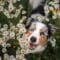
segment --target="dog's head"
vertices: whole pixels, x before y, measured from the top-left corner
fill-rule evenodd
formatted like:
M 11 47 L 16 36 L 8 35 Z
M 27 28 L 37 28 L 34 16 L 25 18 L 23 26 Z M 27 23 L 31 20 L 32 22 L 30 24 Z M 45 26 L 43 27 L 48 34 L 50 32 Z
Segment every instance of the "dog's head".
M 26 33 L 28 37 L 28 41 L 29 45 L 28 50 L 29 50 L 31 51 L 27 53 L 32 53 L 41 52 L 46 48 L 48 41 L 49 35 L 48 31 L 49 32 L 47 25 L 36 20 L 32 19 L 29 23 L 28 22 L 26 26 L 27 32 Z

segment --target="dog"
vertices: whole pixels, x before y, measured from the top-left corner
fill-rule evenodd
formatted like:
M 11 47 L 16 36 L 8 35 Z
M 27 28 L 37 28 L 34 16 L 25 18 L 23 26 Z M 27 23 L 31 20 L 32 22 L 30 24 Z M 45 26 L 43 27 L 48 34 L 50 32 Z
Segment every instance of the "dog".
M 30 18 L 28 22 L 26 23 L 26 27 L 25 27 L 27 31 L 26 34 L 28 37 L 28 43 L 29 45 L 27 50 L 26 50 L 25 58 L 28 60 L 30 60 L 26 58 L 26 56 L 28 56 L 30 54 L 40 53 L 44 51 L 47 47 L 49 38 L 50 38 L 52 33 L 51 32 L 51 27 L 50 26 L 43 23 L 37 20 L 36 17 L 41 16 L 45 17 L 43 16 L 45 16 L 44 9 L 45 0 L 29 0 L 30 5 L 31 3 L 32 9 L 32 13 L 30 17 L 28 18 Z
M 38 21 L 39 20 L 32 19 L 26 26 L 27 31 L 26 34 L 27 32 L 29 46 L 28 50 L 30 50 L 30 52 L 27 51 L 27 53 L 31 53 L 40 52 L 44 51 L 47 46 L 48 41 L 48 37 L 49 38 L 51 34 L 50 35 L 51 31 L 50 33 L 49 29 L 47 25 L 43 23 Z
M 28 48 L 27 48 L 25 56 L 26 60 L 28 60 L 32 58 L 34 59 L 33 60 L 39 60 L 40 59 L 41 60 L 40 57 L 42 53 L 43 55 L 42 59 L 44 56 L 47 56 L 44 54 L 50 54 L 50 57 L 54 59 L 52 60 L 55 60 L 55 57 L 51 56 L 54 55 L 54 52 L 50 42 L 49 41 L 49 40 L 52 35 L 50 27 L 51 28 L 50 26 L 43 23 L 37 20 L 33 19 L 32 18 L 28 24 L 27 22 L 25 29 L 26 27 L 26 35 L 28 38 Z M 37 57 L 36 58 L 36 59 L 33 58 L 33 56 Z M 48 58 L 47 60 L 49 59 L 49 55 Z M 36 56 L 40 55 L 39 56 L 39 57 Z M 52 49 L 51 50 L 51 48 L 52 48 Z

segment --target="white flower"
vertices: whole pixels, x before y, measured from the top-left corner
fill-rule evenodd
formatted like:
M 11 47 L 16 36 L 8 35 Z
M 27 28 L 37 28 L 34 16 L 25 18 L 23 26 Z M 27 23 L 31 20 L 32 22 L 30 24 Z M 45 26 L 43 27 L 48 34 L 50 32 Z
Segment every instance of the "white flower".
M 10 60 L 16 60 L 16 59 L 12 54 L 10 57 Z
M 24 10 L 23 9 L 22 14 L 26 14 L 26 11 Z
M 0 5 L 4 5 L 4 3 L 5 5 L 4 0 L 0 0 Z
M 11 31 L 10 32 L 10 38 L 14 38 L 15 36 L 15 32 Z
M 7 27 L 8 29 L 8 25 L 6 24 L 4 24 L 3 27 Z
M 13 3 L 16 3 L 17 0 L 12 0 Z
M 24 20 L 28 17 L 24 16 L 23 15 L 22 20 Z
M 5 43 L 1 44 L 3 47 L 6 47 L 6 43 L 4 42 Z
M 16 9 L 16 10 L 17 15 L 20 11 L 19 9 Z
M 53 14 L 52 19 L 56 19 L 58 17 L 54 15 Z
M 14 17 L 18 17 L 19 13 L 20 15 L 21 9 L 16 9 L 16 11 Z
M 10 28 L 10 31 L 15 31 L 15 26 L 13 24 Z
M 16 60 L 20 60 L 20 54 L 16 54 Z
M 5 36 L 3 36 L 2 39 L 5 43 L 7 41 Z
M 12 45 L 8 43 L 7 42 L 6 46 L 9 47 Z
M 47 5 L 44 6 L 45 14 L 48 15 L 49 11 L 49 6 Z
M 20 36 L 21 35 L 17 36 L 17 40 L 21 40 Z
M 18 55 L 22 52 L 19 51 L 22 49 L 18 48 L 16 52 L 16 55 Z
M 49 6 L 49 10 L 53 10 L 55 9 L 51 6 L 50 8 Z
M 20 45 L 22 49 L 26 49 L 28 46 L 28 41 L 23 39 L 19 40 Z
M 53 1 L 49 2 L 49 4 L 54 6 L 55 5 Z
M 23 9 L 23 6 L 21 4 L 19 5 L 20 9 Z
M 47 9 L 50 7 L 47 5 L 45 5 L 44 8 L 46 11 L 50 9 Z
M 25 49 L 21 49 L 21 53 L 25 53 L 27 51 Z
M 46 17 L 46 21 L 49 22 L 49 19 L 47 18 Z
M 10 25 L 11 28 L 13 25 L 13 23 L 12 22 L 9 23 Z
M 19 23 L 17 25 L 18 28 L 23 28 L 23 25 Z
M 12 3 L 9 3 L 8 10 L 10 12 L 12 12 L 15 8 Z
M 26 32 L 26 29 L 24 28 L 22 28 L 19 30 L 19 34 L 22 34 Z
M 4 34 L 2 35 L 7 37 L 9 33 L 8 31 L 4 31 L 3 33 Z
M 9 56 L 6 52 L 4 55 L 4 60 L 7 60 L 5 59 L 9 60 Z
M 15 17 L 14 16 L 12 13 L 10 16 L 11 19 Z
M 3 27 L 4 28 L 7 30 L 8 29 L 8 25 L 6 24 L 4 24 Z
M 5 53 L 7 51 L 6 48 L 2 48 L 2 52 Z
M 52 45 L 52 47 L 55 47 L 56 45 L 56 39 L 54 39 L 50 40 L 50 41 Z
M 21 54 L 20 56 L 20 60 L 23 60 L 24 56 L 24 54 Z
M 41 23 L 45 18 L 46 17 L 39 15 L 41 16 L 37 16 L 36 19 L 40 21 Z
M 54 3 L 59 3 L 59 0 L 54 0 Z
M 49 10 L 48 10 L 46 11 L 45 12 L 46 16 L 48 16 Z
M 1 28 L 0 31 L 3 32 L 6 30 L 3 28 Z
M 0 6 L 0 12 L 3 11 L 3 6 Z
M 59 4 L 55 4 L 54 6 L 56 10 L 57 9 L 59 8 Z
M 6 18 L 10 18 L 10 14 L 9 14 L 8 10 L 4 9 L 3 13 L 8 17 Z
M 21 18 L 19 22 L 22 23 L 23 21 Z

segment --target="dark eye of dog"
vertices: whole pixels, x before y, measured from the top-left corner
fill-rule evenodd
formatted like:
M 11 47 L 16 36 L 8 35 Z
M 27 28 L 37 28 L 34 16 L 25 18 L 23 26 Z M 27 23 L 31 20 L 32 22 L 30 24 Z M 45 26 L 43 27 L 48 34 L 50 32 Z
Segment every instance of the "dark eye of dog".
M 44 32 L 40 32 L 40 35 L 45 35 L 45 33 Z

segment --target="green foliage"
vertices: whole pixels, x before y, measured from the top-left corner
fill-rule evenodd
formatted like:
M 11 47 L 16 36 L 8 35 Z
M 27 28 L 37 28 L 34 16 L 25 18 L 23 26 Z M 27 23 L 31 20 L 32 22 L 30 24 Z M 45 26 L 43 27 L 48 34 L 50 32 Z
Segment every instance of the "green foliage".
M 5 25 L 3 24 L 8 24 L 9 26 L 9 19 L 2 13 L 4 12 L 0 12 L 0 24 Z
M 26 11 L 27 11 L 27 17 L 31 15 L 32 8 L 30 4 L 29 5 L 29 0 L 24 0 L 26 1 L 22 0 L 21 1 L 21 3 Z
M 19 47 L 20 47 L 19 43 L 17 39 L 10 39 L 5 43 L 9 43 L 11 46 L 10 47 L 6 47 L 7 49 L 7 53 L 10 55 L 14 55 L 15 56 L 16 55 L 16 51 L 18 48 Z
M 19 41 L 16 39 L 9 39 L 6 43 L 12 44 L 11 45 L 11 47 L 16 50 L 18 50 L 16 49 L 21 46 L 19 46 Z

